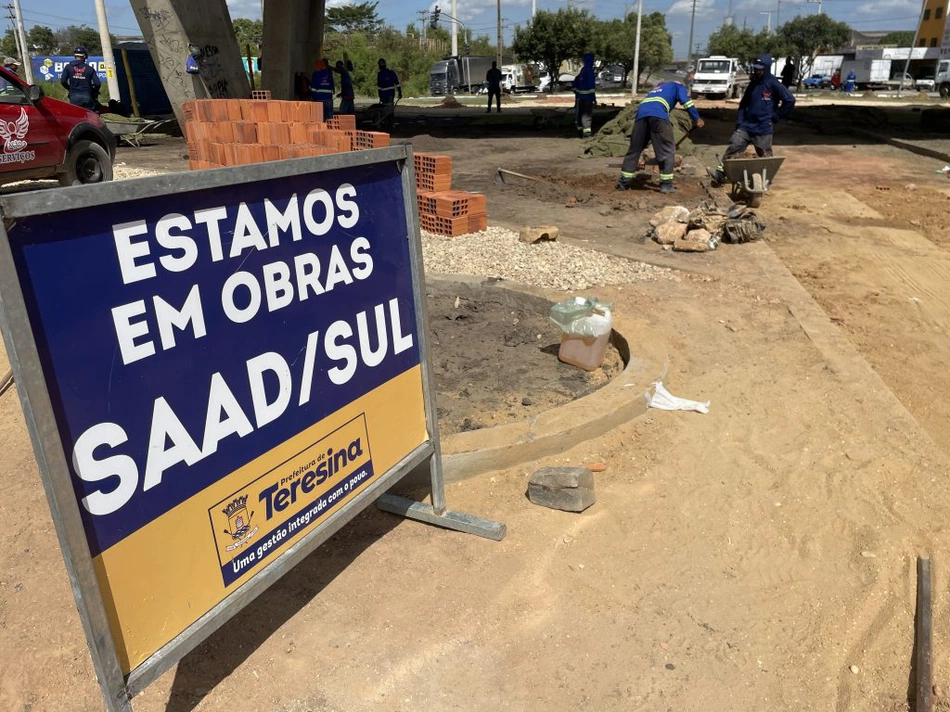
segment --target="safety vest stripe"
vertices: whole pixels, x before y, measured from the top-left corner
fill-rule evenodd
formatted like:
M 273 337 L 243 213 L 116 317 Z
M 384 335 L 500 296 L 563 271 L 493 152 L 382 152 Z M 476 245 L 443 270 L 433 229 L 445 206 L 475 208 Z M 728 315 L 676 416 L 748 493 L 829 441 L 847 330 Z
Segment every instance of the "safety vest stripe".
M 688 100 L 684 105 L 684 108 L 690 108 L 694 106 L 694 102 L 692 100 Z
M 622 170 L 621 173 L 621 177 L 624 178 L 631 178 L 635 176 L 635 172 L 627 172 Z
M 595 89 L 586 90 L 582 90 L 576 89 L 574 90 L 576 94 L 591 94 L 595 93 Z
M 390 86 L 388 86 L 378 85 L 378 89 L 383 91 L 386 90 L 399 88 L 401 86 L 398 84 Z
M 332 94 L 334 90 L 328 89 L 311 89 L 312 94 L 313 93 L 325 93 Z
M 642 103 L 648 103 L 652 102 L 661 103 L 668 112 L 670 111 L 670 107 L 667 101 L 661 97 L 657 96 L 658 97 L 648 97 L 644 99 Z
M 660 173 L 659 177 L 661 181 L 672 181 L 674 177 L 674 174 L 664 174 Z

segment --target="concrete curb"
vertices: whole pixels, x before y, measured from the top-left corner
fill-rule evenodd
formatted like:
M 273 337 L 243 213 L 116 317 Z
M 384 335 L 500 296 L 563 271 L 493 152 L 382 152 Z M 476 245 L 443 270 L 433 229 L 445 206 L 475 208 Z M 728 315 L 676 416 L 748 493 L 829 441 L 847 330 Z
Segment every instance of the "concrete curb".
M 636 354 L 632 354 L 625 333 L 634 333 L 633 323 L 622 314 L 614 314 L 614 330 L 610 342 L 620 353 L 626 365 L 623 371 L 605 386 L 584 397 L 525 420 L 499 426 L 450 435 L 441 440 L 444 477 L 446 482 L 462 480 L 490 471 L 508 468 L 567 451 L 580 442 L 601 436 L 623 423 L 644 414 L 648 410 L 644 394 L 653 382 L 662 378 L 666 367 L 667 355 L 664 349 L 655 345 L 655 341 L 638 333 Z M 432 275 L 426 276 L 426 292 L 434 294 L 473 295 L 485 289 L 492 290 L 502 303 L 546 313 L 554 301 L 541 290 L 515 283 L 481 277 Z

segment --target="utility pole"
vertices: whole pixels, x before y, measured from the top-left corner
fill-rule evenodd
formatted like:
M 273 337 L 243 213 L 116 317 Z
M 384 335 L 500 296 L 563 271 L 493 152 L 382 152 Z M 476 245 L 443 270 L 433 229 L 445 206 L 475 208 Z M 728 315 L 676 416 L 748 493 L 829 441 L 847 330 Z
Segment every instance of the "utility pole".
M 692 0 L 692 7 L 690 28 L 690 32 L 687 50 L 688 50 L 687 63 L 687 68 L 691 65 L 693 45 L 696 5 L 696 0 Z
M 20 59 L 23 60 L 23 49 L 20 40 L 20 36 L 17 30 L 16 16 L 14 8 L 12 4 L 8 4 L 3 7 L 7 10 L 7 18 L 10 22 L 10 26 L 15 42 L 17 48 L 16 52 Z
M 457 0 L 452 0 L 451 5 L 451 56 L 458 56 L 458 22 L 457 18 L 458 14 Z
M 497 65 L 500 69 L 503 63 L 502 59 L 503 49 L 503 34 L 501 10 L 501 0 L 497 0 L 497 44 L 496 48 L 497 58 Z
M 532 0 L 531 9 L 531 18 L 533 19 L 536 13 L 536 0 Z
M 102 47 L 110 98 L 119 101 L 120 91 L 115 70 L 115 64 L 113 50 L 108 25 L 104 0 L 95 0 L 95 4 L 97 16 L 100 38 Z
M 806 0 L 806 2 L 811 3 L 816 3 L 818 6 L 818 12 L 817 14 L 821 15 L 823 11 L 822 6 L 822 4 L 823 0 Z
M 32 85 L 34 83 L 32 71 L 32 63 L 23 23 L 19 0 L 13 0 L 16 19 L 17 33 L 21 50 L 21 57 L 24 67 L 24 75 L 27 83 Z
M 419 15 L 422 29 L 421 36 L 422 49 L 427 50 L 427 36 L 428 10 L 421 10 L 416 13 Z
M 632 94 L 635 98 L 638 94 L 639 76 L 639 58 L 641 37 L 642 13 L 643 0 L 639 0 L 638 5 L 637 21 L 634 60 L 633 73 Z M 626 20 L 626 12 L 625 17 Z

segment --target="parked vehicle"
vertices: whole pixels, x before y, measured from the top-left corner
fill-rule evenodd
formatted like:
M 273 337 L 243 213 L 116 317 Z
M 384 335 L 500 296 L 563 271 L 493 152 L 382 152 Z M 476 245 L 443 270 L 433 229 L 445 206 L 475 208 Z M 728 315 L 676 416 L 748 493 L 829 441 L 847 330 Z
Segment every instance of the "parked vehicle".
M 941 60 L 937 67 L 934 79 L 936 90 L 939 91 L 941 97 L 946 98 L 950 97 L 950 60 Z
M 481 85 L 485 83 L 486 74 L 495 58 L 490 56 L 451 56 L 435 63 L 430 72 L 430 96 L 441 96 L 458 93 L 477 93 Z
M 700 96 L 723 99 L 728 97 L 737 98 L 742 94 L 749 82 L 749 76 L 741 66 L 739 60 L 722 56 L 712 56 L 698 60 L 691 86 L 691 92 L 694 97 Z
M 921 70 L 915 80 L 918 91 L 934 92 L 936 88 L 935 79 L 935 67 Z
M 530 71 L 526 65 L 522 64 L 515 64 L 513 65 L 503 65 L 501 68 L 503 74 L 502 79 L 502 88 L 504 92 L 509 93 L 535 92 L 536 88 L 533 82 L 529 81 Z
M 917 89 L 916 81 L 913 76 L 908 73 L 902 72 L 897 72 L 885 82 L 886 87 L 890 89 L 899 89 L 902 85 L 904 89 Z M 901 75 L 903 75 L 903 86 L 901 80 Z
M 863 90 L 886 89 L 896 89 L 900 87 L 902 73 L 904 77 L 904 88 L 914 89 L 916 80 L 909 74 L 904 74 L 902 70 L 905 64 L 905 60 L 877 59 L 866 59 L 846 60 L 842 62 L 841 73 L 843 83 L 849 72 L 854 71 L 857 78 L 855 83 L 858 89 Z
M 803 80 L 803 84 L 806 89 L 823 89 L 831 87 L 831 76 L 820 74 L 814 74 Z
M 0 185 L 28 179 L 44 179 L 57 178 L 63 186 L 108 181 L 112 179 L 116 140 L 97 113 L 45 96 L 40 86 L 27 84 L 16 75 L 0 66 L 0 139 L 3 143 L 0 159 Z

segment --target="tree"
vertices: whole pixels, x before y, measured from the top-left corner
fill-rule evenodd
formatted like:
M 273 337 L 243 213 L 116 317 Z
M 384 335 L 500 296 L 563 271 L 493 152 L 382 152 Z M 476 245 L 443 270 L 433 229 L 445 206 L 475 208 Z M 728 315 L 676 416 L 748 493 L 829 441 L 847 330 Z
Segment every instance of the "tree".
M 245 18 L 237 18 L 232 21 L 232 25 L 235 36 L 240 52 L 244 54 L 248 45 L 250 45 L 252 53 L 259 53 L 260 47 L 263 40 L 263 24 L 261 20 L 252 20 Z
M 592 49 L 595 41 L 595 22 L 588 11 L 572 9 L 560 9 L 555 13 L 539 10 L 526 28 L 516 33 L 512 49 L 522 61 L 540 62 L 550 72 L 552 83 L 552 90 L 556 90 L 557 80 L 561 65 L 566 60 L 580 58 L 585 50 Z
M 18 57 L 19 53 L 17 40 L 13 29 L 7 29 L 0 41 L 0 52 L 5 56 L 11 56 Z
M 891 32 L 884 36 L 880 41 L 879 45 L 887 45 L 901 47 L 911 47 L 914 41 L 915 35 L 914 31 L 897 31 L 895 32 Z
M 672 36 L 666 28 L 664 13 L 654 12 L 642 18 L 639 73 L 641 77 L 647 77 L 671 63 L 674 57 L 672 46 Z
M 40 54 L 51 54 L 56 51 L 57 45 L 54 32 L 47 26 L 34 25 L 27 34 L 27 42 L 33 52 Z
M 739 59 L 743 65 L 747 65 L 764 53 L 773 51 L 773 39 L 765 29 L 756 34 L 745 28 L 739 28 L 734 25 L 725 25 L 710 35 L 708 41 L 708 50 L 710 55 L 719 55 Z
M 799 85 L 804 68 L 813 67 L 815 55 L 824 52 L 831 52 L 846 44 L 851 39 L 851 29 L 846 23 L 833 20 L 826 14 L 797 17 L 778 28 L 777 35 L 778 42 L 787 48 L 786 52 L 796 56 L 799 69 Z
M 377 8 L 378 2 L 361 2 L 326 9 L 326 24 L 329 32 L 337 32 L 349 34 L 360 32 L 373 34 L 381 30 L 384 22 L 378 17 Z
M 55 32 L 55 37 L 58 53 L 62 55 L 72 55 L 76 46 L 83 46 L 90 56 L 102 54 L 102 49 L 100 37 L 97 30 L 84 25 L 80 26 L 71 25 L 60 29 Z

